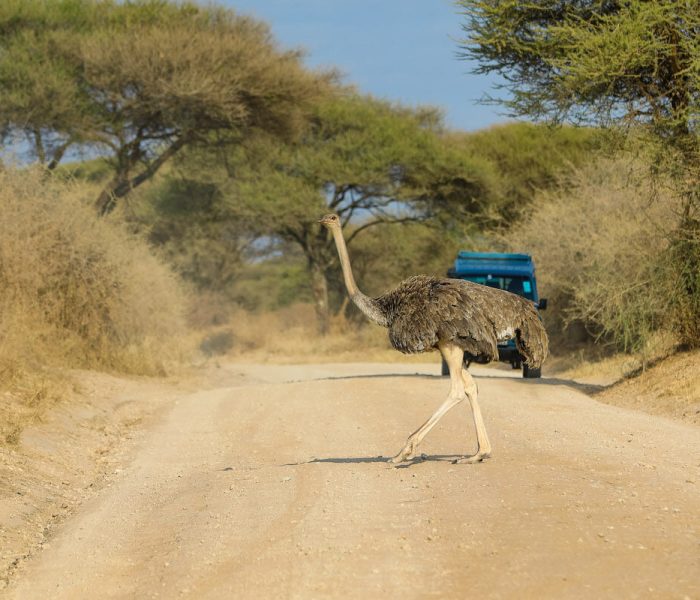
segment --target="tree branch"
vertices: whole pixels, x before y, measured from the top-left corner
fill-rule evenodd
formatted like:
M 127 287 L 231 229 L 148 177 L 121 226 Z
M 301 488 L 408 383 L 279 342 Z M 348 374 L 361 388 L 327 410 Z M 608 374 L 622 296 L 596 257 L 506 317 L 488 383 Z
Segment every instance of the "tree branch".
M 101 192 L 96 202 L 96 207 L 100 215 L 104 216 L 110 213 L 116 205 L 116 200 L 125 196 L 131 191 L 153 176 L 164 163 L 181 149 L 188 141 L 188 135 L 183 135 L 177 139 L 155 159 L 140 173 L 132 178 L 128 179 L 128 172 L 134 163 L 129 160 L 139 153 L 135 150 L 129 152 L 127 147 L 122 149 L 122 153 L 126 155 L 127 165 L 118 165 L 118 171 L 111 185 Z M 133 146 L 133 142 L 129 145 Z
M 146 169 L 136 176 L 131 179 L 129 183 L 129 188 L 134 189 L 153 176 L 166 161 L 174 155 L 187 143 L 188 139 L 185 134 L 177 139 L 162 153 L 155 159 L 148 164 Z
M 45 165 L 44 164 L 46 160 L 46 156 L 42 138 L 40 130 L 37 128 L 32 129 L 32 134 L 34 139 L 35 151 L 38 159 L 41 165 Z
M 346 239 L 346 244 L 350 244 L 353 239 L 362 231 L 370 227 L 380 224 L 397 224 L 409 222 L 417 222 L 423 220 L 419 217 L 403 217 L 405 218 L 385 219 L 379 219 L 365 223 L 353 231 Z
M 59 164 L 68 148 L 73 144 L 75 140 L 71 137 L 69 137 L 68 140 L 56 148 L 46 168 L 50 171 L 55 169 Z
M 304 237 L 296 231 L 290 227 L 285 227 L 280 230 L 280 234 L 287 237 L 296 242 L 300 245 L 305 252 L 306 252 L 308 246 L 306 241 Z

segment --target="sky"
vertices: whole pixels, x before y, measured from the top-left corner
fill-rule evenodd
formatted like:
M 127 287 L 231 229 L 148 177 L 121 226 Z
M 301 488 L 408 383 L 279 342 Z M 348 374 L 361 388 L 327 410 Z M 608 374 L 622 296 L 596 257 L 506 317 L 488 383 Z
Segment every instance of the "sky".
M 410 105 L 429 104 L 443 109 L 448 127 L 465 130 L 474 130 L 507 120 L 500 107 L 477 104 L 478 100 L 488 93 L 497 94 L 492 85 L 495 80 L 486 76 L 469 74 L 474 64 L 458 59 L 458 41 L 463 35 L 460 28 L 461 16 L 451 0 L 218 0 L 224 5 L 267 22 L 279 44 L 285 49 L 302 48 L 307 51 L 306 64 L 312 67 L 327 66 L 337 67 L 344 76 L 344 82 L 355 85 L 361 92 Z

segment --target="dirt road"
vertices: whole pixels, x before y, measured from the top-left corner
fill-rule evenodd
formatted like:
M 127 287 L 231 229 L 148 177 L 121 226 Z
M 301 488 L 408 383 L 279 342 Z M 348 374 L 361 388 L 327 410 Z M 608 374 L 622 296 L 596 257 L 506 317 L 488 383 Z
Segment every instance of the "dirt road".
M 449 386 L 435 365 L 353 365 L 286 367 L 241 366 L 229 369 L 219 388 L 184 396 L 137 441 L 115 473 L 112 483 L 80 508 L 4 593 L 11 598 L 643 598 L 700 598 L 700 428 L 601 404 L 556 380 L 521 380 L 506 370 L 476 368 L 483 412 L 495 451 L 492 459 L 480 465 L 453 465 L 449 458 L 474 448 L 474 436 L 466 407 L 460 405 L 431 432 L 422 448 L 430 457 L 402 468 L 389 468 L 384 459 L 401 449 L 406 437 L 442 402 Z

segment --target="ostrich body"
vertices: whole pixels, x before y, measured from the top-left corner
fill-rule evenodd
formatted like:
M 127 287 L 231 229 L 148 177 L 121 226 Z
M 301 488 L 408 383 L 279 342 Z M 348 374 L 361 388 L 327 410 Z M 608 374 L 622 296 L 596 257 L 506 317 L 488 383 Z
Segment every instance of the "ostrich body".
M 451 385 L 447 399 L 422 426 L 409 436 L 404 448 L 389 461 L 395 464 L 408 460 L 416 456 L 419 443 L 447 412 L 466 398 L 470 402 L 477 435 L 478 448 L 476 453 L 456 460 L 455 462 L 479 462 L 491 456 L 491 449 L 477 398 L 477 387 L 470 373 L 463 366 L 465 353 L 484 362 L 498 359 L 497 343 L 513 338 L 525 363 L 532 368 L 540 368 L 549 348 L 547 335 L 532 302 L 515 294 L 463 280 L 420 276 L 413 276 L 401 282 L 395 289 L 376 298 L 369 298 L 358 289 L 353 276 L 339 217 L 330 213 L 319 221 L 332 232 L 338 252 L 345 282 L 350 298 L 370 320 L 389 329 L 389 339 L 394 348 L 406 354 L 439 350 L 449 368 Z

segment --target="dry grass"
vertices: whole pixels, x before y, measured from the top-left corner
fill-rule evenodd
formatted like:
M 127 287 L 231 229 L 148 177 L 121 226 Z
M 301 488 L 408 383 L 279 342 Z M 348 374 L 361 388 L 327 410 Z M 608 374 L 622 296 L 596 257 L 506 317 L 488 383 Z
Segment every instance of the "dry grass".
M 364 323 L 358 324 L 337 317 L 332 321 L 330 334 L 323 336 L 319 335 L 316 328 L 316 321 L 313 307 L 308 304 L 298 304 L 276 311 L 257 314 L 239 309 L 233 312 L 227 324 L 210 330 L 203 343 L 205 350 L 215 344 L 215 340 L 220 339 L 222 343 L 221 351 L 213 350 L 210 354 L 223 354 L 238 361 L 253 362 L 297 363 L 359 361 L 403 361 L 422 362 L 439 360 L 435 354 L 425 354 L 410 356 L 403 355 L 391 348 L 385 328 Z
M 652 414 L 673 417 L 693 424 L 700 425 L 700 362 L 700 351 L 676 353 L 629 377 L 623 379 L 594 396 L 601 402 L 644 411 Z
M 167 358 L 174 358 L 173 340 L 183 329 L 181 293 L 176 278 L 153 257 L 145 243 L 129 235 L 117 225 L 98 219 L 86 201 L 94 196 L 94 190 L 81 186 L 48 181 L 40 172 L 5 170 L 0 174 L 0 314 L 0 441 L 15 442 L 23 425 L 65 393 L 67 386 L 56 373 L 65 368 L 97 368 L 129 373 L 162 374 Z
M 546 367 L 546 375 L 553 375 L 558 378 L 594 385 L 610 385 L 632 374 L 639 368 L 640 362 L 639 358 L 633 355 L 620 353 L 604 356 L 592 357 L 589 349 L 579 349 L 579 350 L 549 357 Z
M 655 335 L 650 337 L 644 352 L 632 353 L 611 352 L 609 347 L 597 345 L 583 345 L 574 350 L 559 352 L 550 357 L 547 362 L 547 372 L 563 378 L 591 383 L 608 385 L 643 372 L 653 364 L 673 354 L 676 350 L 676 337 L 666 332 L 659 332 Z

